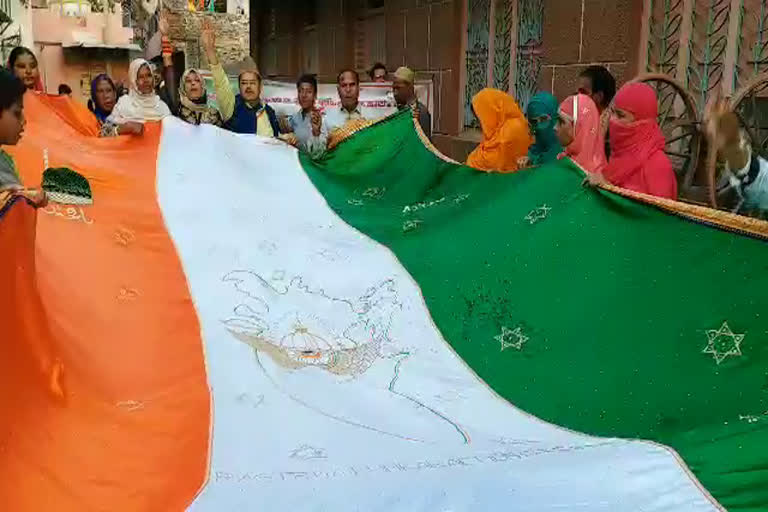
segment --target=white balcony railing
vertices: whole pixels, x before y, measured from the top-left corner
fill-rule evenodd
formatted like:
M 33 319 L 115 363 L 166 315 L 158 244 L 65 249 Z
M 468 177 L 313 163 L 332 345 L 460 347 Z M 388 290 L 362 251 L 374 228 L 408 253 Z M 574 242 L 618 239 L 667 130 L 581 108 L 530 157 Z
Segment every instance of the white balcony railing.
M 91 3 L 87 0 L 48 0 L 48 9 L 53 12 L 65 17 L 69 17 L 82 18 L 91 12 Z
M 13 18 L 12 13 L 12 0 L 0 0 L 0 23 L 5 24 L 11 22 Z

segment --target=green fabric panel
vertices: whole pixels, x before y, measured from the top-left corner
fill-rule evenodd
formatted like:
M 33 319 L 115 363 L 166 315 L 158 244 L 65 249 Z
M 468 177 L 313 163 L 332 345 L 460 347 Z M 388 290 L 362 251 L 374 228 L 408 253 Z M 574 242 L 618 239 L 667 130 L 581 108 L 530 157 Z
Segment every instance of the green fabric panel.
M 390 248 L 421 287 L 430 312 L 445 338 L 473 370 L 501 395 L 520 408 L 553 423 L 593 435 L 651 440 L 675 448 L 705 487 L 730 511 L 768 511 L 768 248 L 766 242 L 695 223 L 619 196 L 582 186 L 582 173 L 568 160 L 510 175 L 484 173 L 444 162 L 427 150 L 418 138 L 406 112 L 356 134 L 318 162 L 302 155 L 302 164 L 333 210 L 351 225 Z M 742 339 L 740 356 L 729 356 L 719 364 L 706 352 L 709 330 L 718 330 L 725 321 Z M 528 339 L 519 350 L 511 346 L 502 351 L 497 337 L 505 328 L 520 330 Z M 549 209 L 543 219 L 532 222 L 529 214 L 546 205 Z M 720 338 L 726 342 L 724 349 L 732 348 L 733 338 Z

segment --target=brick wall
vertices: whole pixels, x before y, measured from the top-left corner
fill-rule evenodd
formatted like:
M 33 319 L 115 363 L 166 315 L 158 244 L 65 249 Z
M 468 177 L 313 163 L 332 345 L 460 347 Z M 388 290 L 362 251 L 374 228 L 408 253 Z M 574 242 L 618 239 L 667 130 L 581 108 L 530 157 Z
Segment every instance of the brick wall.
M 551 92 L 561 100 L 576 91 L 578 75 L 589 65 L 600 64 L 608 68 L 620 84 L 636 76 L 642 12 L 642 0 L 544 0 L 543 51 L 544 59 L 540 82 L 540 88 Z
M 185 52 L 187 67 L 194 67 L 209 68 L 199 41 L 201 24 L 203 17 L 207 17 L 211 19 L 215 28 L 217 45 L 220 60 L 224 65 L 239 62 L 249 56 L 250 42 L 249 17 L 244 15 L 221 13 L 203 13 L 189 12 L 187 8 L 188 0 L 166 0 L 163 5 L 170 10 L 169 20 L 170 30 L 169 35 L 176 49 Z

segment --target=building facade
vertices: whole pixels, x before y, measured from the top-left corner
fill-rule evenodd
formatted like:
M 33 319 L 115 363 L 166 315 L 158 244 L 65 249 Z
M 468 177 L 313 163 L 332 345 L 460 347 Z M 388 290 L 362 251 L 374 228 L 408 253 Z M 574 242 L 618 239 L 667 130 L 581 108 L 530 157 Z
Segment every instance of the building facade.
M 577 76 L 587 65 L 604 64 L 621 80 L 631 77 L 639 70 L 638 64 L 641 24 L 637 23 L 643 12 L 643 0 L 326 0 L 309 1 L 287 0 L 282 2 L 254 2 L 251 8 L 258 23 L 252 51 L 265 75 L 278 79 L 294 79 L 301 72 L 315 72 L 321 81 L 334 82 L 339 68 L 353 67 L 364 74 L 374 62 L 381 61 L 391 70 L 405 64 L 415 70 L 419 79 L 432 79 L 434 90 L 434 110 L 435 142 L 441 150 L 456 158 L 463 158 L 478 138 L 477 124 L 470 106 L 472 96 L 485 86 L 509 91 L 523 106 L 536 90 L 549 90 L 561 97 L 575 90 Z
M 0 0 L 0 55 L 5 63 L 10 52 L 17 45 L 27 46 L 36 53 L 40 66 L 42 80 L 46 92 L 56 94 L 59 84 L 68 84 L 72 89 L 74 99 L 86 102 L 90 96 L 90 82 L 98 74 L 107 73 L 117 81 L 126 81 L 130 59 L 140 56 L 151 57 L 159 53 L 159 37 L 157 33 L 157 13 L 150 15 L 142 10 L 137 0 Z M 171 37 L 178 51 L 178 68 L 189 67 L 206 67 L 199 43 L 200 24 L 203 16 L 212 17 L 218 34 L 217 43 L 222 61 L 226 64 L 240 61 L 249 56 L 250 41 L 249 4 L 244 0 L 219 0 L 206 4 L 203 12 L 190 10 L 189 0 L 166 0 L 164 6 L 170 10 Z
M 5 63 L 12 49 L 19 45 L 32 46 L 33 40 L 32 36 L 33 32 L 30 12 L 32 7 L 28 3 L 21 0 L 0 0 L 0 62 Z
M 74 97 L 86 102 L 89 95 L 91 78 L 97 74 L 106 72 L 120 79 L 126 78 L 128 55 L 141 49 L 132 42 L 133 33 L 131 28 L 123 23 L 124 19 L 120 6 L 101 0 L 0 0 L 0 9 L 6 16 L 0 15 L 0 51 L 3 63 L 7 62 L 10 52 L 14 47 L 22 45 L 33 50 L 38 58 L 43 86 L 47 93 L 56 93 L 60 84 L 67 84 L 72 88 Z M 10 16 L 6 9 L 5 4 L 10 4 Z
M 90 82 L 99 73 L 107 73 L 116 80 L 123 81 L 127 79 L 128 63 L 131 56 L 140 52 L 140 47 L 133 42 L 133 29 L 125 23 L 120 4 L 114 5 L 112 11 L 99 4 L 74 0 L 49 0 L 35 3 L 31 11 L 34 49 L 39 61 L 42 81 L 46 91 L 55 94 L 60 84 L 69 84 L 77 101 L 86 102 L 90 97 Z

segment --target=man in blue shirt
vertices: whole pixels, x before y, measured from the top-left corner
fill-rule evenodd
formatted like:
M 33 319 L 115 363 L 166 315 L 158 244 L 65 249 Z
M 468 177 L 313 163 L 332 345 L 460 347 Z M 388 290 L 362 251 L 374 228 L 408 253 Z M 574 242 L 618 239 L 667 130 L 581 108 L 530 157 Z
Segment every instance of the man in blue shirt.
M 290 117 L 290 125 L 296 140 L 297 147 L 314 158 L 321 156 L 325 151 L 327 144 L 327 130 L 320 113 L 315 106 L 317 94 L 317 81 L 314 75 L 306 74 L 300 77 L 296 83 L 298 100 L 301 109 Z

